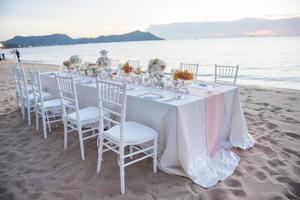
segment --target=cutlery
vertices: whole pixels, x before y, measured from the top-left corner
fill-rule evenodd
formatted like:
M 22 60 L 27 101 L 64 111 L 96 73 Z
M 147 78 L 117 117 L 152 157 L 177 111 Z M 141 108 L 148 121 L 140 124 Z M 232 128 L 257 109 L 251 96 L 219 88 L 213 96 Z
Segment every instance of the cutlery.
M 163 100 L 163 102 L 169 102 L 182 99 L 185 97 L 181 95 L 179 96 L 174 97 L 167 99 Z

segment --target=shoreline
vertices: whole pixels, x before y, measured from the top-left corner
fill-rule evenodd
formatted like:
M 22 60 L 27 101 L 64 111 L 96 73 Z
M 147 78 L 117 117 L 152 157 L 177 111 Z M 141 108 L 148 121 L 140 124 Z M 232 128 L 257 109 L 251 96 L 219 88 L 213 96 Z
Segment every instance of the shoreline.
M 245 84 L 237 84 L 238 87 L 245 87 L 258 88 L 272 90 L 281 90 L 281 89 L 285 90 L 289 91 L 288 90 L 292 91 L 294 90 L 299 92 L 300 90 L 300 89 L 291 88 L 279 87 L 269 86 L 265 85 L 261 85 Z M 50 66 L 51 69 L 51 67 L 59 69 L 59 68 L 64 66 L 57 64 L 45 63 L 42 61 L 25 60 L 23 61 L 25 62 L 21 61 L 21 64 L 23 64 L 28 67 L 27 65 L 41 65 L 47 69 L 48 71 Z M 6 59 L 6 62 L 13 63 L 13 60 L 11 59 Z M 237 80 L 238 82 L 238 78 L 237 76 Z M 37 67 L 39 66 L 34 66 Z

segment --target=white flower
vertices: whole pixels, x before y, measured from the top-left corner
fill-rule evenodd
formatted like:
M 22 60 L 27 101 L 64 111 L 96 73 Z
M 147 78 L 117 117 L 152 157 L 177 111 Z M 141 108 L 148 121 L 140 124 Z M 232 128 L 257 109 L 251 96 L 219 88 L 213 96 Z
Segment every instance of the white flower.
M 72 65 L 77 64 L 81 64 L 82 62 L 82 60 L 80 56 L 76 55 L 72 55 L 69 60 L 71 64 Z
M 148 68 L 148 72 L 152 74 L 155 72 L 160 71 L 158 72 L 163 72 L 166 66 L 165 62 L 157 58 L 155 59 L 153 59 L 149 61 Z
M 106 67 L 111 65 L 111 61 L 107 56 L 108 51 L 104 50 L 101 50 L 100 52 L 101 56 L 97 59 L 96 63 L 99 67 L 103 67 L 107 68 Z

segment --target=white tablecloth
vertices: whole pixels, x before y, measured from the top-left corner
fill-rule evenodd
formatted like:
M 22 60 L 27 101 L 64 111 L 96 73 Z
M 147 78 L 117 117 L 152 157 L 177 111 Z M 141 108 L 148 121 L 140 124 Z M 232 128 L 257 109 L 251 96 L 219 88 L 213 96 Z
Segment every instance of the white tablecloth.
M 231 147 L 238 147 L 244 149 L 252 147 L 256 141 L 249 135 L 243 111 L 240 104 L 239 93 L 239 89 L 234 86 L 229 86 L 221 85 L 214 88 L 215 92 L 222 92 L 224 95 L 224 109 L 225 113 L 224 120 L 225 129 L 221 137 L 221 143 L 223 148 L 216 153 L 211 157 L 207 156 L 206 135 L 205 97 L 210 94 L 200 95 L 195 95 L 191 94 L 185 95 L 183 99 L 169 102 L 165 102 L 141 98 L 140 95 L 148 91 L 161 94 L 165 98 L 176 97 L 179 93 L 143 86 L 139 86 L 132 90 L 128 89 L 126 121 L 135 121 L 141 123 L 154 129 L 159 133 L 158 147 L 159 157 L 159 168 L 165 172 L 171 174 L 175 174 L 191 178 L 194 182 L 206 188 L 214 186 L 218 181 L 223 180 L 233 173 L 239 161 L 239 157 L 228 148 Z M 97 106 L 97 92 L 95 79 L 88 77 L 78 77 L 77 90 L 80 108 L 92 105 Z M 53 95 L 58 97 L 58 91 L 54 75 L 50 74 L 42 74 L 42 85 Z M 207 87 L 196 86 L 206 91 Z M 85 81 L 89 79 L 91 83 Z

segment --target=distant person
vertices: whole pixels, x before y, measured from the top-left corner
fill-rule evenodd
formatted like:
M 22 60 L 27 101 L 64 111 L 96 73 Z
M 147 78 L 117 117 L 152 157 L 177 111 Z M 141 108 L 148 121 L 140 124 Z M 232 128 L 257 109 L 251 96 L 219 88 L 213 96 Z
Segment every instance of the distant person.
M 2 55 L 3 60 L 5 60 L 5 54 L 3 52 Z
M 16 49 L 15 48 L 15 52 L 18 59 L 18 62 L 20 62 L 20 52 Z

